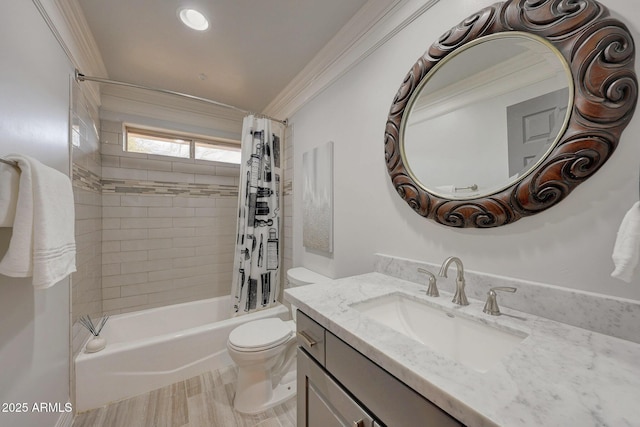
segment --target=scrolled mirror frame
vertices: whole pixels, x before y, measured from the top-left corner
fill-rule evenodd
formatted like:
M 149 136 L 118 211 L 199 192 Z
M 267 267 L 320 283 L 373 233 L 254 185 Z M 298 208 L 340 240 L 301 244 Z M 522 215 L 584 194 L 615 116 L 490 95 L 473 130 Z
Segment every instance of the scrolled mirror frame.
M 420 215 L 447 226 L 487 228 L 505 225 L 547 209 L 564 199 L 575 187 L 595 173 L 609 158 L 617 146 L 621 133 L 630 121 L 636 106 L 638 87 L 634 67 L 635 51 L 633 39 L 624 23 L 611 17 L 607 8 L 594 0 L 511 0 L 494 4 L 475 13 L 441 36 L 413 66 L 405 78 L 392 103 L 385 129 L 385 158 L 389 175 L 399 195 Z M 410 99 L 430 70 L 444 58 L 466 43 L 487 35 L 512 31 L 528 32 L 548 40 L 561 54 L 570 66 L 574 87 L 574 102 L 566 128 L 555 147 L 543 162 L 524 178 L 498 193 L 476 199 L 460 200 L 447 199 L 431 193 L 415 182 L 402 158 L 400 146 L 401 123 Z

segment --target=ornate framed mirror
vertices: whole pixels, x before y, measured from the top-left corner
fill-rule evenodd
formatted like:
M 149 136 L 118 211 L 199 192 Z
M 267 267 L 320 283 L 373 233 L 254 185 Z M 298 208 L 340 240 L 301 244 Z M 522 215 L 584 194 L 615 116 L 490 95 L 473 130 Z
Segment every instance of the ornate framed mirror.
M 596 172 L 615 150 L 621 134 L 633 115 L 637 98 L 637 82 L 634 70 L 635 49 L 631 35 L 623 23 L 610 17 L 607 8 L 593 0 L 511 0 L 482 9 L 447 32 L 415 63 L 405 78 L 393 101 L 385 129 L 385 158 L 390 178 L 398 193 L 418 214 L 448 226 L 488 228 L 507 224 L 542 211 L 561 201 L 578 185 Z

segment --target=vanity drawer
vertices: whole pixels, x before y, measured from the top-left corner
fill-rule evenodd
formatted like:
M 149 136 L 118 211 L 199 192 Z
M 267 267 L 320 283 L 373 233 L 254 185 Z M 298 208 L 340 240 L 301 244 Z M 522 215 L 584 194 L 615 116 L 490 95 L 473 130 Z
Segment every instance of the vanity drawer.
M 348 426 L 370 427 L 375 425 L 373 417 L 344 391 L 341 386 L 334 382 L 326 372 L 302 350 L 298 347 L 297 354 L 298 384 L 297 393 L 298 409 L 297 413 L 297 427 L 309 427 Z
M 306 350 L 308 354 L 312 356 L 318 363 L 324 366 L 325 362 L 325 330 L 322 326 L 300 311 L 298 310 L 296 315 L 297 335 L 297 339 L 298 345 Z
M 371 410 L 384 425 L 396 427 L 413 427 L 417 426 L 432 427 L 462 427 L 460 423 L 429 401 L 335 336 L 326 331 L 326 369 L 348 390 L 364 405 Z

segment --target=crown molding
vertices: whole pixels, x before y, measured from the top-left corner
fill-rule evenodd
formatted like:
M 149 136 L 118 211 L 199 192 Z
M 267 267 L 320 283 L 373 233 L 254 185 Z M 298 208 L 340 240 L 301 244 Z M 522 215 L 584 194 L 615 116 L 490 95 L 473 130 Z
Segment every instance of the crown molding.
M 274 100 L 265 108 L 264 113 L 276 117 L 290 117 L 329 86 L 365 59 L 398 33 L 438 2 L 438 0 L 369 0 L 354 16 L 329 42 Z
M 32 0 L 73 66 L 85 73 L 99 76 L 107 77 L 107 71 L 95 40 L 77 0 Z M 84 83 L 86 87 L 86 95 L 95 108 L 100 107 L 100 85 Z

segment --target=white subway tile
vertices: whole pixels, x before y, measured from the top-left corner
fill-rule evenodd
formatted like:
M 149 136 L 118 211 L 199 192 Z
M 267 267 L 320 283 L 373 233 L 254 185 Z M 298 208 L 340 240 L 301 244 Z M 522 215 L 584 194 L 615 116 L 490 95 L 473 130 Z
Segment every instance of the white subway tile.
M 194 208 L 174 207 L 165 207 L 167 208 L 159 207 L 149 207 L 148 210 L 148 217 L 174 217 L 172 218 L 180 217 L 185 218 L 194 216 Z
M 122 195 L 121 198 L 121 205 L 124 206 L 152 207 L 172 207 L 172 196 L 163 196 L 141 195 Z
M 122 241 L 121 246 L 123 251 L 142 251 L 158 249 L 163 249 L 170 248 L 172 244 L 172 239 L 147 239 L 145 240 L 136 240 Z
M 143 305 L 148 303 L 148 295 L 139 295 L 137 296 L 123 297 L 123 298 L 104 300 L 103 303 L 103 310 L 108 311 L 110 310 L 121 309 L 128 307 L 138 306 Z
M 173 281 L 174 285 L 174 289 L 178 289 L 192 286 L 208 284 L 210 287 L 213 283 L 214 276 L 210 274 L 206 274 L 208 275 L 193 276 L 185 278 L 175 279 Z
M 102 287 L 105 288 L 117 286 L 123 286 L 133 284 L 141 283 L 145 283 L 149 281 L 147 272 L 137 273 L 123 275 L 119 275 L 103 277 L 102 282 Z
M 101 131 L 105 131 L 117 133 L 123 134 L 123 126 L 122 122 L 118 121 L 101 120 L 100 125 L 100 126 Z
M 118 133 L 111 132 L 102 130 L 104 131 L 101 131 L 101 135 L 100 139 L 103 144 L 109 144 L 118 145 L 122 146 L 122 135 Z
M 105 300 L 110 299 L 121 298 L 121 287 L 110 287 L 108 288 L 103 288 L 102 291 L 102 298 Z M 126 295 L 122 295 L 123 296 L 128 296 Z
M 121 206 L 121 196 L 116 194 L 103 194 L 102 199 L 102 206 L 111 206 L 109 207 L 116 206 Z
M 175 300 L 186 301 L 199 299 L 209 297 L 211 294 L 211 289 L 210 285 L 198 285 L 200 286 L 189 287 L 171 291 L 149 294 L 148 302 L 151 304 L 157 302 L 173 301 Z
M 120 252 L 121 249 L 119 241 L 111 241 L 107 242 L 102 242 L 102 252 L 103 256 L 107 253 Z
M 201 207 L 214 207 L 217 199 L 208 197 L 194 197 L 178 196 L 172 198 L 174 208 L 175 207 L 192 207 L 196 208 Z
M 117 156 L 119 157 L 123 155 L 123 151 L 122 146 L 115 144 L 101 144 L 100 150 L 102 155 Z
M 216 170 L 215 174 L 219 176 L 239 177 L 240 171 L 240 167 L 238 166 L 216 166 L 215 170 Z
M 102 170 L 102 175 L 103 179 L 110 179 L 133 180 L 148 180 L 148 173 L 146 170 L 130 169 L 103 167 Z
M 237 217 L 238 213 L 238 211 L 237 206 L 223 207 L 219 207 L 217 205 L 213 212 L 212 216 L 216 218 L 229 217 Z
M 230 185 L 235 187 L 236 183 L 233 176 L 222 176 L 200 175 L 195 175 L 194 179 L 196 184 L 211 184 L 226 185 Z
M 184 237 L 188 237 L 195 236 L 195 228 L 160 228 L 156 229 L 149 229 L 149 238 L 163 238 Z
M 186 173 L 191 174 L 195 174 L 214 175 L 216 171 L 215 166 L 211 165 L 194 164 L 179 162 L 172 162 L 172 171 L 175 172 Z
M 102 167 L 106 167 L 119 168 L 120 166 L 120 157 L 112 155 L 107 155 L 103 154 L 101 157 L 101 161 Z
M 121 287 L 121 293 L 123 297 L 135 295 L 139 295 L 148 294 L 156 292 L 170 291 L 170 290 L 174 289 L 174 284 L 173 280 L 168 280 L 164 281 L 157 281 L 141 284 L 130 285 Z
M 121 228 L 125 229 L 134 228 L 165 228 L 173 226 L 173 222 L 172 218 L 121 218 Z
M 190 218 L 173 218 L 173 227 L 201 227 L 212 226 L 215 224 L 215 220 L 213 218 L 199 217 L 194 217 Z
M 102 276 L 109 276 L 118 275 L 122 274 L 121 269 L 121 264 L 119 263 L 116 263 L 112 264 L 103 264 L 102 267 Z
M 214 258 L 210 256 L 193 256 L 195 257 L 177 258 L 173 258 L 172 263 L 173 268 L 177 268 L 190 267 L 205 265 L 211 264 Z
M 219 208 L 232 208 L 237 211 L 238 203 L 238 197 L 233 196 L 235 197 L 219 197 L 215 199 L 215 206 Z
M 81 219 L 100 218 L 102 215 L 102 209 L 100 206 L 82 205 L 75 205 L 75 219 Z
M 138 217 L 146 217 L 148 212 L 148 208 L 144 207 L 102 207 L 102 214 L 103 218 L 115 218 Z
M 195 208 L 195 216 L 198 217 L 213 217 L 215 213 L 215 208 L 213 207 L 201 207 L 203 208 L 198 207 L 200 208 Z
M 150 170 L 148 172 L 148 180 L 153 181 L 165 182 L 188 183 L 194 183 L 194 175 L 190 174 L 171 172 L 154 171 Z
M 135 158 L 127 157 L 122 157 L 120 160 L 120 167 L 130 169 L 136 169 L 152 171 L 161 171 L 172 172 L 172 167 L 171 162 L 165 161 L 146 159 Z M 153 180 L 153 177 L 148 179 Z
M 103 218 L 102 221 L 102 230 L 119 229 L 121 226 L 121 219 L 119 218 Z
M 173 267 L 164 260 L 156 260 L 152 261 L 146 261 L 130 262 L 122 263 L 121 266 L 122 274 L 136 273 L 143 272 L 160 271 L 170 269 Z
M 118 263 L 134 261 L 144 261 L 148 259 L 148 252 L 145 250 L 138 251 L 131 251 L 121 252 L 123 251 L 103 253 L 102 256 L 102 263 L 105 264 Z M 115 242 L 119 244 L 122 242 Z
M 75 234 L 80 235 L 90 233 L 95 231 L 101 228 L 102 220 L 99 218 L 94 218 L 90 219 L 77 219 L 75 223 Z
M 152 250 L 148 250 L 148 256 L 149 260 L 163 259 L 164 260 L 183 257 L 190 257 L 196 255 L 196 250 L 192 247 L 190 248 L 172 248 Z
M 174 268 L 170 270 L 149 272 L 149 281 L 162 280 L 174 279 L 187 278 L 200 275 L 205 275 L 209 274 L 213 272 L 213 267 L 208 265 L 204 266 L 200 266 L 187 268 Z
M 112 241 L 117 240 L 122 241 L 148 239 L 148 229 L 120 229 L 118 230 L 103 230 L 102 235 L 103 241 Z M 122 248 L 123 251 L 127 249 Z
M 211 238 L 208 236 L 196 236 L 194 237 L 177 237 L 173 238 L 173 247 L 175 248 L 190 247 L 203 246 L 207 245 L 211 243 Z
M 101 193 L 95 193 L 91 191 L 80 189 L 74 186 L 73 190 L 74 196 L 74 200 L 75 204 L 83 205 L 96 206 L 101 206 Z
M 149 154 L 148 157 L 150 159 L 169 162 L 177 162 L 190 163 L 194 163 L 194 160 L 189 158 L 181 158 L 172 156 L 168 156 L 158 155 Z

